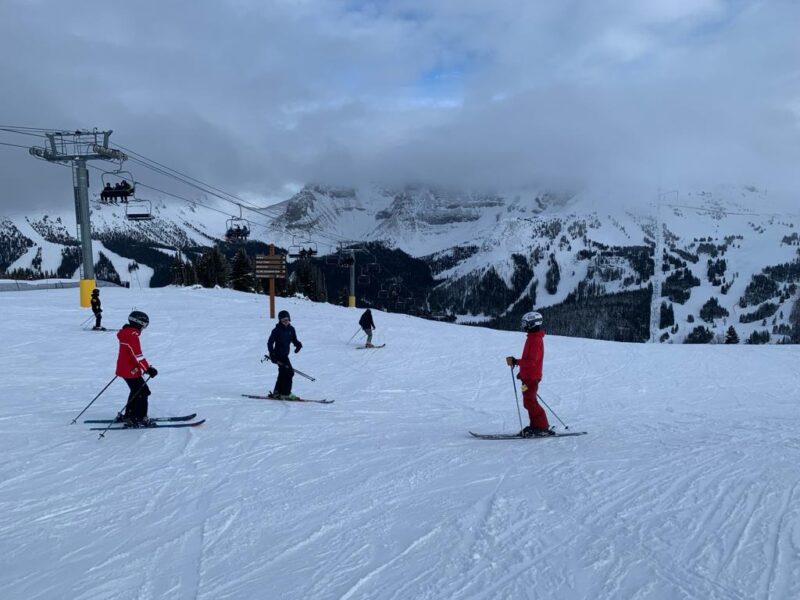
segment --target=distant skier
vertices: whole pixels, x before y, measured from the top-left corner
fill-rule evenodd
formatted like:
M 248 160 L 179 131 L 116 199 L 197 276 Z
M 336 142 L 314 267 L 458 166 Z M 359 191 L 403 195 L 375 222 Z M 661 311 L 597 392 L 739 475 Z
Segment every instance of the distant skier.
M 297 338 L 295 329 L 291 324 L 291 320 L 288 311 L 283 310 L 278 313 L 278 321 L 271 333 L 268 340 L 268 356 L 271 362 L 278 365 L 278 375 L 271 397 L 296 400 L 297 396 L 292 393 L 292 382 L 294 374 L 294 370 L 289 359 L 290 344 L 294 345 L 296 354 L 301 350 L 302 344 Z
M 367 340 L 365 346 L 367 348 L 373 348 L 372 339 L 373 332 L 376 327 L 373 320 L 371 310 L 367 308 L 360 318 L 359 323 L 360 327 L 364 330 L 367 336 Z
M 157 377 L 157 371 L 143 356 L 139 339 L 142 331 L 149 325 L 149 318 L 147 314 L 141 311 L 135 310 L 129 314 L 128 322 L 117 334 L 119 345 L 116 374 L 125 380 L 130 390 L 124 413 L 116 418 L 131 427 L 151 427 L 156 425 L 148 417 L 148 398 L 151 392 L 143 377 L 145 373 L 151 378 Z
M 102 313 L 101 302 L 99 296 L 100 291 L 99 288 L 95 288 L 92 292 L 91 303 L 91 309 L 94 314 L 95 318 L 95 324 L 92 330 L 105 330 L 101 325 L 102 317 Z
M 523 404 L 528 413 L 530 424 L 519 433 L 524 437 L 556 435 L 554 431 L 550 429 L 546 413 L 537 400 L 538 386 L 542 378 L 542 372 L 544 352 L 543 338 L 545 334 L 542 329 L 543 317 L 539 312 L 528 312 L 522 317 L 521 324 L 522 328 L 527 334 L 522 356 L 519 360 L 510 356 L 506 358 L 508 366 L 519 366 L 519 372 L 517 377 L 522 383 Z

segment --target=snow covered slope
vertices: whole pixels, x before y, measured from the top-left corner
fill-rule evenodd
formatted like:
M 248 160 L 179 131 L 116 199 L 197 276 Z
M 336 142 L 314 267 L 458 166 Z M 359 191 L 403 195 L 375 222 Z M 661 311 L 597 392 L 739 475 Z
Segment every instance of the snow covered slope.
M 698 346 L 626 344 L 547 336 L 542 397 L 572 429 L 590 432 L 577 438 L 489 442 L 468 438 L 467 431 L 510 431 L 520 428 L 505 355 L 520 355 L 524 334 L 446 324 L 375 311 L 379 351 L 355 350 L 358 311 L 293 299 L 278 299 L 278 309 L 288 309 L 305 348 L 291 360 L 318 381 L 294 378 L 297 394 L 337 400 L 328 406 L 251 400 L 239 394 L 265 392 L 274 384 L 275 368 L 260 363 L 270 322 L 265 298 L 225 290 L 108 288 L 103 291 L 105 325 L 120 325 L 133 307 L 149 312 L 152 324 L 142 335 L 145 354 L 160 370 L 152 385 L 151 416 L 197 412 L 209 422 L 198 430 L 114 431 L 101 441 L 86 425 L 68 423 L 112 377 L 117 349 L 114 334 L 82 331 L 78 325 L 89 313 L 76 307 L 74 289 L 0 293 L 0 365 L 0 597 L 27 599 L 405 599 L 574 598 L 727 599 L 800 597 L 800 471 L 798 346 Z M 112 416 L 125 403 L 126 387 L 117 380 L 86 414 L 87 419 Z

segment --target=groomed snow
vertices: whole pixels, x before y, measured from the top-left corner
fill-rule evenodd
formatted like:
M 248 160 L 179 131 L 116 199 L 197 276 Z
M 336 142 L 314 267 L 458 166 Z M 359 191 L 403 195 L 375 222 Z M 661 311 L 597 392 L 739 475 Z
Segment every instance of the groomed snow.
M 10 599 L 452 599 L 539 598 L 555 599 L 800 598 L 800 383 L 798 346 L 639 345 L 547 337 L 543 397 L 573 429 L 591 432 L 578 438 L 490 442 L 468 438 L 467 431 L 510 431 L 520 428 L 506 355 L 520 355 L 525 334 L 445 324 L 375 311 L 377 351 L 355 350 L 358 311 L 294 299 L 278 301 L 278 309 L 289 309 L 304 349 L 292 359 L 317 382 L 294 378 L 297 394 L 337 400 L 329 406 L 245 399 L 240 393 L 265 393 L 274 383 L 275 367 L 260 363 L 270 322 L 265 298 L 224 290 L 103 288 L 104 325 L 119 326 L 133 307 L 149 312 L 152 326 L 142 336 L 144 353 L 160 371 L 152 383 L 151 416 L 197 412 L 209 422 L 197 429 L 111 432 L 102 441 L 83 424 L 68 423 L 113 376 L 117 344 L 114 334 L 80 330 L 90 311 L 78 307 L 77 289 L 0 293 L 0 455 L 0 597 Z M 83 418 L 108 418 L 123 406 L 127 387 L 117 380 Z

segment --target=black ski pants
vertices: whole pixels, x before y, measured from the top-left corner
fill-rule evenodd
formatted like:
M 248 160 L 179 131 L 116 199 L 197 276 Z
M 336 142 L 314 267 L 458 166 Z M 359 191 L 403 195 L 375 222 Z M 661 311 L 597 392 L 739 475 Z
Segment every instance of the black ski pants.
M 147 385 L 142 377 L 125 379 L 130 389 L 128 400 L 125 410 L 124 417 L 129 418 L 140 419 L 147 416 L 148 410 L 148 398 L 151 393 Z
M 100 329 L 101 325 L 102 315 L 102 311 L 99 311 L 95 313 L 95 327 Z
M 279 359 L 281 364 L 278 365 L 278 376 L 275 384 L 274 393 L 281 395 L 289 395 L 292 390 L 292 383 L 294 374 L 294 370 L 288 357 Z

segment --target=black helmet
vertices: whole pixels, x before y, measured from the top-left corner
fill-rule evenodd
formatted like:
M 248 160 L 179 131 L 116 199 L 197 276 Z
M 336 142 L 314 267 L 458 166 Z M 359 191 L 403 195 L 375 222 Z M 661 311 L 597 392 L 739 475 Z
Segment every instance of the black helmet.
M 543 316 L 538 312 L 529 312 L 524 315 L 521 320 L 521 326 L 523 330 L 528 331 L 532 331 L 536 329 L 541 327 L 543 322 Z
M 92 290 L 91 294 L 94 295 L 98 295 L 100 290 L 98 289 L 100 288 L 96 288 Z
M 147 314 L 141 311 L 135 310 L 130 313 L 128 319 L 129 323 L 134 326 L 142 329 L 146 328 L 149 324 L 149 318 Z
M 278 320 L 281 320 L 285 318 L 291 320 L 289 312 L 285 310 L 281 310 L 278 314 Z

